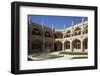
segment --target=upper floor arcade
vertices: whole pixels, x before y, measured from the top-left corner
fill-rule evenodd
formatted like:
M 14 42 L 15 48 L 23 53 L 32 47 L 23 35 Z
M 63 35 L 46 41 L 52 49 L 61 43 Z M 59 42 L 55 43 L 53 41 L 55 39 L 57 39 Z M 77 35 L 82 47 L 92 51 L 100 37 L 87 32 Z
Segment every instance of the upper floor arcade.
M 67 38 L 77 36 L 83 35 L 88 33 L 88 25 L 87 21 L 85 22 L 82 24 L 82 23 L 75 25 L 72 26 L 68 28 L 63 29 L 63 31 L 61 30 L 56 29 L 58 30 L 55 29 L 55 38 Z

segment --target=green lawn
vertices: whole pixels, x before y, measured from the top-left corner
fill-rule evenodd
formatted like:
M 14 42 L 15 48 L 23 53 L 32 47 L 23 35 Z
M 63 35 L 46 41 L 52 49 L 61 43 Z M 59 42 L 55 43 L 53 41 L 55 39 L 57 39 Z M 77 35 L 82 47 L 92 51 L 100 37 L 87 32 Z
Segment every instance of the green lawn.
M 58 54 L 62 54 L 73 55 L 88 55 L 88 53 L 84 52 L 86 53 L 82 52 L 61 52 Z
M 89 57 L 87 57 L 74 57 L 71 59 L 85 59 Z

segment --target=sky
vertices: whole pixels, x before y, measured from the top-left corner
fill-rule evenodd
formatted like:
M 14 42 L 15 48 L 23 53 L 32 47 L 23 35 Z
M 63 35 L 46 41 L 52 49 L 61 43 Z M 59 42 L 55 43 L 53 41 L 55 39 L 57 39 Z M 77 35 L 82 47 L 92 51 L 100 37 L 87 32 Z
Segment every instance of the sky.
M 77 16 L 59 16 L 45 15 L 28 15 L 28 21 L 30 18 L 31 21 L 39 24 L 43 24 L 48 27 L 51 28 L 52 28 L 53 25 L 53 28 L 58 29 L 63 29 L 65 27 L 66 28 L 72 26 L 72 22 L 74 26 L 76 24 L 77 24 L 83 21 L 81 20 L 84 19 L 84 21 L 88 20 L 88 17 L 79 16 L 81 17 Z

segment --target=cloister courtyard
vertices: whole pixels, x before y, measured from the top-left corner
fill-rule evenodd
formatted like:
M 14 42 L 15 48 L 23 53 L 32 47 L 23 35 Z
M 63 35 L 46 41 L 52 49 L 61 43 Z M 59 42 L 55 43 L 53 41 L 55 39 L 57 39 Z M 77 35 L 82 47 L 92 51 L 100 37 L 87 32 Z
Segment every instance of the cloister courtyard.
M 88 22 L 87 20 L 85 21 L 82 20 L 81 22 L 77 24 L 73 24 L 73 21 L 70 27 L 65 27 L 65 24 L 63 29 L 60 29 L 54 28 L 54 25 L 52 25 L 52 28 L 50 28 L 46 25 L 44 24 L 40 24 L 35 22 L 31 22 L 33 21 L 29 19 L 28 22 L 28 60 L 40 60 L 57 59 L 84 59 L 88 58 Z

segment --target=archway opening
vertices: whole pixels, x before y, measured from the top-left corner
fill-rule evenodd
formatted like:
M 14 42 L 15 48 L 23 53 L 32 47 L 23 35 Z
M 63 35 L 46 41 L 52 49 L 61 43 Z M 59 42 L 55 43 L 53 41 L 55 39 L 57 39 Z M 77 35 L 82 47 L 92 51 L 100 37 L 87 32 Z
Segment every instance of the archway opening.
M 55 34 L 55 38 L 63 38 L 63 33 L 59 32 L 56 32 Z
M 70 49 L 70 42 L 69 41 L 65 41 L 64 44 L 64 49 Z
M 81 28 L 77 27 L 76 28 L 74 31 L 73 37 L 74 36 L 81 35 Z
M 88 48 L 88 38 L 85 38 L 83 41 L 83 51 L 86 51 Z
M 88 26 L 86 26 L 83 31 L 83 34 L 87 34 L 88 32 Z
M 45 51 L 50 52 L 52 51 L 53 46 L 51 41 L 45 41 Z
M 73 39 L 72 46 L 72 51 L 76 50 L 81 49 L 81 41 L 77 39 L 75 39 L 74 41 Z
M 32 35 L 41 35 L 41 33 L 39 29 L 35 28 L 32 30 Z
M 32 44 L 32 51 L 37 52 L 41 52 L 42 50 L 42 44 L 43 44 L 42 40 L 37 39 L 33 41 L 32 42 L 31 46 Z
M 60 41 L 56 41 L 58 42 L 55 42 L 55 51 L 61 51 L 62 49 L 62 43 Z
M 71 31 L 68 30 L 65 35 L 64 37 L 66 38 L 71 36 Z
M 45 37 L 51 37 L 51 33 L 47 31 L 45 33 Z

